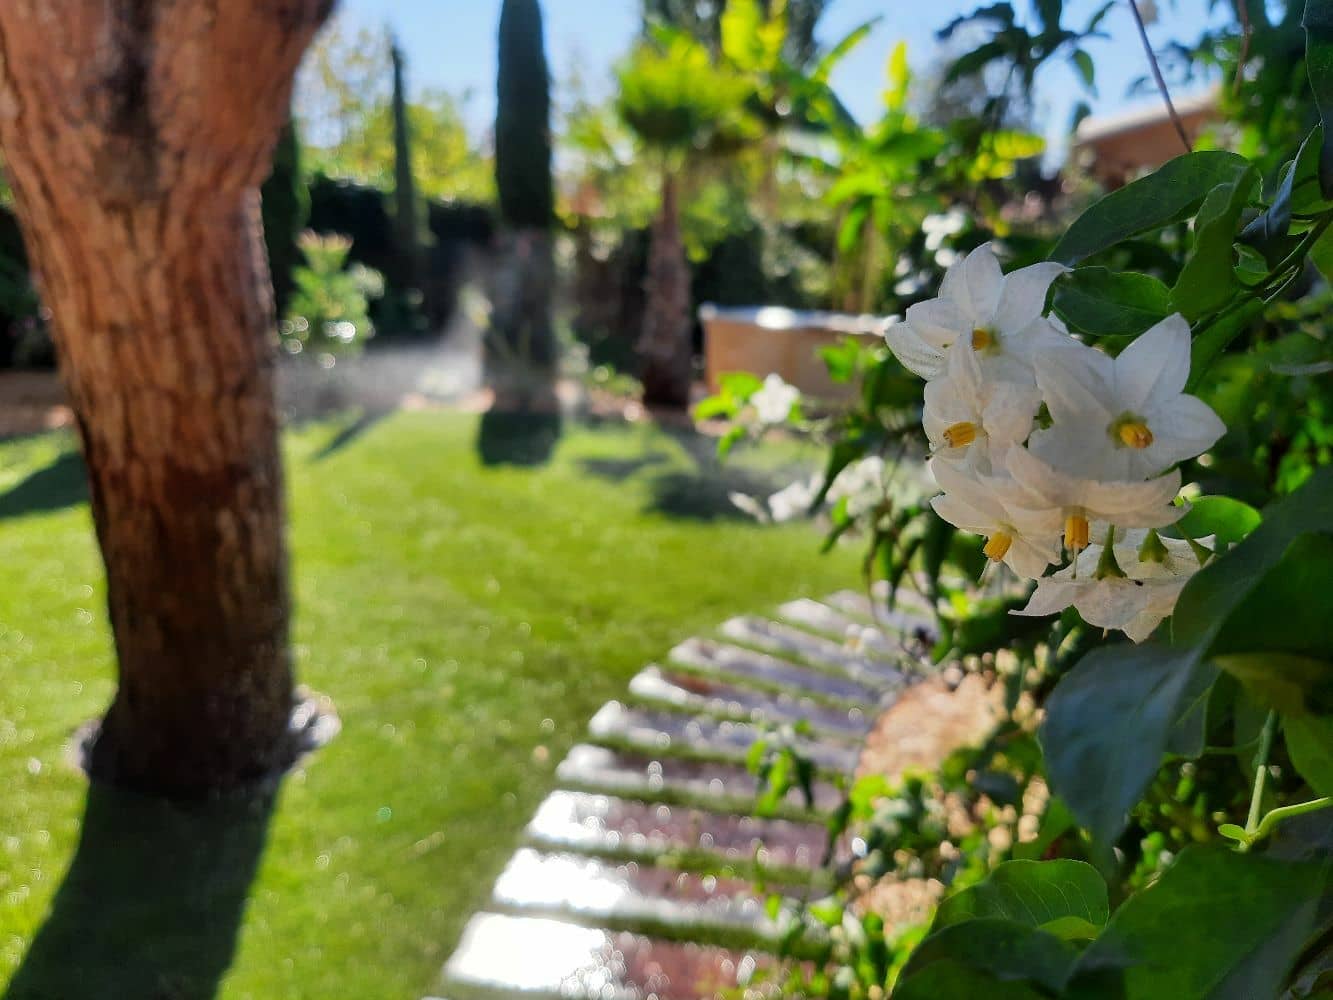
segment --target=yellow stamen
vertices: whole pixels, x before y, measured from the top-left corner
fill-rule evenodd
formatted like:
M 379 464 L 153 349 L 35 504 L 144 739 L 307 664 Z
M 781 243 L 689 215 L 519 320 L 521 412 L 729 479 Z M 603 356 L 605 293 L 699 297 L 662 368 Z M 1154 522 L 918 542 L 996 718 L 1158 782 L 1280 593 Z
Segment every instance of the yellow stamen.
M 973 422 L 964 421 L 953 424 L 944 430 L 942 436 L 946 444 L 951 448 L 969 445 L 977 438 L 977 427 Z
M 994 335 L 989 329 L 978 327 L 973 330 L 971 338 L 971 345 L 975 351 L 981 351 L 990 347 L 994 342 Z
M 1152 445 L 1154 438 L 1152 433 L 1144 421 L 1128 421 L 1121 424 L 1118 430 L 1118 437 L 1124 445 L 1137 449 L 1143 449 Z
M 983 549 L 984 555 L 989 559 L 997 562 L 1003 559 L 1012 545 L 1013 537 L 1008 532 L 1000 530 L 990 537 Z
M 1071 515 L 1066 517 L 1064 531 L 1064 541 L 1066 549 L 1075 555 L 1088 547 L 1090 526 L 1087 518 L 1081 515 Z

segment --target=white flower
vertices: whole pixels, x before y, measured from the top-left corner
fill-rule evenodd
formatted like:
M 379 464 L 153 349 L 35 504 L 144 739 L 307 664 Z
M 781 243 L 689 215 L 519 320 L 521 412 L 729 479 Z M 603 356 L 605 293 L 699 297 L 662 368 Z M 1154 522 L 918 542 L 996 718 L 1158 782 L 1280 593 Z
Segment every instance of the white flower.
M 993 561 L 1002 561 L 1022 577 L 1039 578 L 1049 564 L 1058 561 L 1059 521 L 1046 518 L 1033 518 L 1021 509 L 1012 513 L 1002 501 L 995 480 L 982 476 L 974 478 L 946 462 L 936 459 L 930 463 L 931 471 L 944 492 L 932 500 L 932 507 L 941 518 L 959 528 L 988 538 L 984 553 Z
M 967 341 L 957 341 L 948 351 L 948 374 L 925 385 L 923 424 L 935 454 L 966 462 L 984 474 L 1004 467 L 1004 456 L 1009 446 L 1023 442 L 1032 430 L 1033 420 L 1042 399 L 1036 386 L 983 379 L 976 352 Z
M 924 243 L 925 249 L 932 252 L 937 251 L 941 248 L 946 237 L 956 235 L 966 227 L 967 220 L 966 215 L 961 208 L 955 207 L 944 213 L 929 215 L 922 220 L 921 229 L 926 237 Z
M 749 401 L 755 408 L 759 423 L 763 425 L 775 425 L 785 423 L 801 395 L 800 390 L 785 382 L 778 374 L 769 374 L 765 379 L 762 387 L 749 397 Z
M 1037 347 L 1050 348 L 1064 338 L 1053 324 L 1042 316 L 1048 287 L 1066 268 L 1047 261 L 1004 275 L 989 244 L 984 244 L 955 262 L 945 274 L 938 298 L 909 306 L 904 321 L 889 328 L 885 336 L 891 350 L 905 367 L 929 381 L 946 373 L 946 351 L 957 340 L 966 338 L 982 357 L 982 365 L 989 377 L 1022 382 L 1031 381 L 1031 359 Z
M 885 498 L 885 476 L 886 464 L 880 456 L 869 456 L 846 466 L 834 480 L 826 496 L 829 503 L 834 504 L 845 498 L 847 502 L 846 513 L 852 519 L 857 519 L 877 507 Z
M 1040 581 L 1027 606 L 1014 614 L 1030 616 L 1043 616 L 1058 613 L 1072 605 L 1088 624 L 1108 629 L 1119 629 L 1135 642 L 1143 642 L 1172 611 L 1188 579 L 1201 565 L 1189 541 L 1164 538 L 1141 531 L 1131 531 L 1113 542 L 1114 561 L 1103 566 L 1104 546 L 1095 544 L 1080 552 L 1073 564 Z
M 769 496 L 767 503 L 773 520 L 780 523 L 796 519 L 805 515 L 809 510 L 818 492 L 820 482 L 817 477 L 807 480 L 798 480 Z
M 1075 553 L 1088 547 L 1091 520 L 1104 520 L 1120 527 L 1154 528 L 1173 523 L 1186 513 L 1186 508 L 1171 505 L 1182 483 L 1179 469 L 1145 482 L 1113 481 L 1073 476 L 1054 468 L 1024 447 L 1011 447 L 1007 453 L 1006 466 L 1012 478 L 1011 488 L 1020 491 L 1004 499 L 1010 510 L 1033 503 L 1032 514 L 1054 513 L 1064 518 L 1065 547 Z
M 1190 332 L 1187 322 L 1178 314 L 1165 319 L 1141 335 L 1115 359 L 1071 340 L 1072 349 L 1046 354 L 1035 359 L 1036 378 L 1053 421 L 1051 428 L 1034 433 L 1030 446 L 1034 454 L 1071 475 L 1117 480 L 1140 480 L 1153 476 L 1185 459 L 1202 454 L 1225 433 L 1225 425 L 1204 402 L 1183 392 L 1190 368 Z

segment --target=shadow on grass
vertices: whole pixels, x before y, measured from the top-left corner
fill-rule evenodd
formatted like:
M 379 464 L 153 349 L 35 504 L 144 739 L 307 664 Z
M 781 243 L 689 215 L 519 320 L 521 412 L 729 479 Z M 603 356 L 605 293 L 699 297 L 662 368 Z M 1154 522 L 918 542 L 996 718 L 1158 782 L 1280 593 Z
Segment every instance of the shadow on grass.
M 499 410 L 491 409 L 482 415 L 478 429 L 477 450 L 482 463 L 487 466 L 506 465 L 533 467 L 546 464 L 553 454 L 562 432 L 562 419 L 559 412 Z
M 393 412 L 392 409 L 382 408 L 365 411 L 353 420 L 343 426 L 319 451 L 312 455 L 310 460 L 317 463 L 326 460 L 352 443 Z
M 609 481 L 618 482 L 631 478 L 644 469 L 659 465 L 669 460 L 669 456 L 663 452 L 650 452 L 637 457 L 622 459 L 590 458 L 580 462 L 580 467 L 590 474 Z
M 34 472 L 0 496 L 0 518 L 14 517 L 32 513 L 50 512 L 86 502 L 88 498 L 87 476 L 81 456 L 75 450 L 63 453 L 47 466 Z
M 49 913 L 4 995 L 4 1000 L 61 1000 L 79 998 L 134 998 L 138 1000 L 211 1000 L 232 960 L 248 892 L 263 850 L 276 789 L 210 802 L 175 804 L 93 784 L 89 791 L 78 849 Z

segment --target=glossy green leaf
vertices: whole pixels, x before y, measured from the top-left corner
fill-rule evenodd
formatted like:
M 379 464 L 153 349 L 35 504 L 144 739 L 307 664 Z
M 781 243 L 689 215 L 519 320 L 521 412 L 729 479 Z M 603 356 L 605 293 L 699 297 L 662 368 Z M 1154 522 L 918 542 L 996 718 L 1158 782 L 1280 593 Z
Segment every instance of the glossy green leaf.
M 1109 911 L 1105 881 L 1095 868 L 1083 862 L 1065 859 L 1048 861 L 1012 861 L 1001 864 L 982 881 L 944 900 L 937 912 L 932 930 L 974 920 L 990 918 L 1008 920 L 1034 928 L 1066 916 L 1078 917 L 1099 926 L 1105 923 Z
M 1247 1000 L 1276 996 L 1300 953 L 1333 918 L 1333 865 L 1312 863 L 1292 863 L 1217 847 L 1187 847 L 1153 887 L 1130 897 L 1116 912 L 1105 929 L 1079 960 L 1074 978 L 1064 995 L 1088 999 L 1114 996 L 1126 1000 Z
M 1116 336 L 1136 336 L 1172 313 L 1171 291 L 1163 282 L 1149 275 L 1098 267 L 1082 267 L 1072 271 L 1056 282 L 1053 300 L 1054 311 L 1074 330 L 1099 337 Z
M 1027 925 L 997 918 L 983 918 L 944 927 L 931 933 L 913 952 L 902 973 L 902 979 L 907 982 L 934 963 L 955 962 L 1004 980 L 1027 980 L 1054 990 L 1062 989 L 1079 955 L 1079 948 L 1065 940 Z
M 1188 513 L 1172 527 L 1174 536 L 1197 539 L 1214 536 L 1216 545 L 1225 546 L 1240 542 L 1259 525 L 1262 519 L 1258 511 L 1247 504 L 1226 496 L 1205 496 L 1194 500 Z
M 1233 181 L 1217 186 L 1207 195 L 1196 217 L 1194 245 L 1171 292 L 1174 307 L 1192 322 L 1222 307 L 1240 286 L 1234 271 L 1234 246 L 1241 215 L 1259 178 L 1258 172 L 1250 166 Z
M 1323 127 L 1323 132 L 1318 173 L 1321 192 L 1326 199 L 1333 199 L 1333 4 L 1326 0 L 1307 0 L 1302 21 L 1306 34 L 1306 68 Z
M 1250 168 L 1248 161 L 1237 154 L 1220 150 L 1206 150 L 1182 155 L 1171 160 L 1152 173 L 1106 196 L 1087 209 L 1071 226 L 1050 254 L 1051 259 L 1071 266 L 1126 239 L 1190 218 L 1200 207 L 1208 193 L 1220 185 L 1232 183 Z
M 1182 740 L 1174 730 L 1184 710 L 1205 693 L 1217 673 L 1189 652 L 1152 644 L 1136 645 L 1127 644 L 1098 649 L 1083 658 L 1057 685 L 1046 705 L 1046 717 L 1039 731 L 1051 786 L 1099 843 L 1111 844 L 1123 829 L 1128 811 L 1142 796 L 1169 746 L 1179 753 L 1184 742 L 1193 742 L 1195 753 L 1200 749 L 1201 723 L 1191 741 Z
M 908 980 L 900 982 L 893 992 L 894 1000 L 1009 1000 L 1043 1000 L 1048 995 L 1020 982 L 1004 981 L 960 962 L 950 960 L 933 963 Z
M 1297 771 L 1320 796 L 1333 796 L 1333 716 L 1306 715 L 1284 719 L 1284 730 L 1288 752 Z

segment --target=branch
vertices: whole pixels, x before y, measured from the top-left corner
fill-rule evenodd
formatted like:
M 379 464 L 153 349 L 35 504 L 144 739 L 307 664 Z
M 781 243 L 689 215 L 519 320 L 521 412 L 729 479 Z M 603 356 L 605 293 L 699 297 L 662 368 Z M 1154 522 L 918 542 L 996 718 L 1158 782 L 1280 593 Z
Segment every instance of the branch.
M 1177 133 L 1187 153 L 1192 152 L 1192 145 L 1179 115 L 1171 99 L 1168 88 L 1147 34 L 1145 23 L 1139 10 L 1137 0 L 1128 0 L 1155 81 Z

